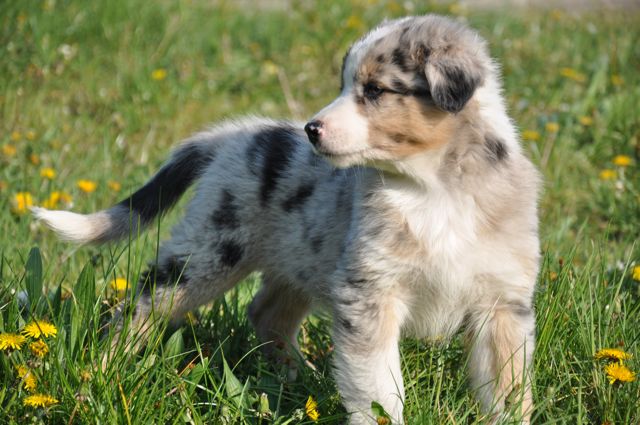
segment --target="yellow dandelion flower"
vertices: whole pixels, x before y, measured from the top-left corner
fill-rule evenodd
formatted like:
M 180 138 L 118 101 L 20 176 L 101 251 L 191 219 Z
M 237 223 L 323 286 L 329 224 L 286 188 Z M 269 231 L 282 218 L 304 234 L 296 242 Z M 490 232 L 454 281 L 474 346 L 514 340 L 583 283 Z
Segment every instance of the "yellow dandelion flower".
M 595 353 L 594 358 L 599 360 L 602 359 L 618 360 L 619 361 L 630 359 L 632 355 L 622 350 L 618 349 L 606 348 L 608 349 L 602 349 Z
M 550 16 L 553 20 L 558 21 L 562 20 L 564 18 L 564 14 L 562 10 L 560 9 L 552 9 L 550 12 Z
M 386 417 L 382 416 L 378 416 L 376 420 L 377 425 L 388 425 L 392 422 Z
M 572 68 L 565 67 L 560 70 L 560 75 L 564 77 L 580 83 L 582 83 L 586 81 L 586 76 Z
M 21 335 L 13 333 L 0 333 L 0 350 L 10 350 L 8 349 L 16 350 L 20 350 L 22 346 L 26 341 L 25 337 Z
M 71 196 L 67 193 L 62 191 L 55 191 L 51 194 L 58 197 L 60 201 L 66 204 L 71 204 L 73 200 Z
M 640 281 L 640 266 L 635 266 L 632 271 L 632 278 L 637 281 Z
M 347 20 L 345 24 L 346 28 L 356 30 L 360 30 L 364 29 L 364 23 L 360 17 L 355 15 L 350 15 Z
M 305 408 L 306 413 L 309 418 L 314 421 L 317 421 L 320 415 L 317 409 L 317 403 L 313 398 L 312 396 L 309 396 L 308 400 L 306 401 Z
M 167 76 L 167 72 L 164 68 L 160 68 L 152 71 L 151 76 L 152 79 L 156 81 L 160 81 L 164 80 Z
M 26 336 L 38 339 L 42 336 L 47 337 L 55 337 L 57 333 L 57 328 L 52 324 L 46 321 L 35 320 L 26 325 L 21 332 Z
M 635 375 L 637 375 L 621 363 L 611 363 L 604 368 L 609 380 L 610 385 L 616 382 L 631 382 L 635 380 Z
M 82 191 L 86 193 L 91 193 L 95 191 L 97 187 L 97 183 L 93 181 L 84 179 L 82 179 L 77 181 L 77 187 Z
M 605 169 L 599 172 L 599 178 L 606 181 L 616 179 L 617 175 L 616 171 L 611 169 Z
M 49 180 L 53 180 L 56 176 L 56 172 L 53 168 L 49 167 L 45 167 L 40 170 L 40 176 Z
M 524 130 L 522 133 L 522 137 L 524 140 L 535 141 L 539 140 L 540 138 L 540 134 L 538 131 L 532 130 Z
M 611 75 L 611 83 L 615 86 L 620 86 L 624 84 L 624 79 L 618 74 L 615 74 Z
M 593 124 L 593 120 L 591 117 L 587 116 L 580 116 L 578 119 L 581 125 L 582 124 L 584 126 L 590 126 Z
M 560 127 L 558 123 L 554 122 L 548 122 L 547 124 L 546 122 L 545 128 L 547 132 L 554 133 L 558 132 Z
M 20 141 L 22 138 L 22 134 L 18 131 L 13 131 L 10 136 L 10 140 L 14 142 Z
M 35 376 L 31 370 L 27 366 L 23 365 L 17 365 L 16 368 L 18 376 L 22 381 L 23 387 L 27 391 L 31 392 L 35 390 L 37 386 L 37 380 Z
M 387 10 L 392 13 L 399 13 L 403 11 L 403 6 L 399 4 L 400 3 L 396 1 L 392 1 L 387 4 Z
M 43 394 L 34 394 L 27 397 L 23 400 L 23 405 L 26 406 L 37 407 L 41 407 L 45 408 L 58 403 L 59 401 L 53 397 L 49 395 Z
M 116 292 L 118 297 L 120 297 L 124 295 L 125 294 L 128 287 L 128 281 L 124 278 L 116 278 L 110 282 L 110 288 Z
M 37 134 L 35 131 L 31 130 L 29 130 L 28 132 L 27 130 L 25 137 L 26 135 L 27 140 L 32 141 L 36 140 Z
M 57 191 L 53 191 L 50 195 L 48 199 L 43 202 L 42 207 L 49 209 L 53 209 L 57 208 L 59 202 L 63 202 L 68 205 L 72 203 L 72 197 L 68 194 L 64 192 Z
M 2 146 L 2 151 L 3 155 L 7 157 L 11 157 L 15 155 L 17 151 L 16 147 L 10 144 L 6 144 Z
M 464 6 L 457 2 L 451 3 L 448 8 L 450 14 L 455 15 L 459 15 L 463 13 L 464 11 Z
M 270 60 L 267 60 L 263 62 L 262 67 L 264 71 L 267 75 L 273 76 L 278 74 L 279 68 L 277 64 Z
M 624 155 L 618 155 L 614 157 L 613 162 L 616 166 L 625 167 L 629 166 L 632 162 L 632 158 L 628 156 Z
M 37 154 L 33 153 L 29 155 L 29 160 L 32 164 L 37 166 L 38 165 L 40 164 L 40 158 Z
M 36 356 L 42 358 L 49 352 L 49 348 L 47 344 L 42 340 L 37 340 L 37 341 L 30 343 L 29 346 L 30 351 Z
M 121 189 L 121 185 L 120 183 L 116 181 L 111 180 L 107 182 L 107 185 L 109 189 L 115 192 L 119 192 Z
M 33 206 L 33 200 L 32 195 L 28 192 L 19 192 L 14 195 L 11 210 L 12 212 L 19 215 L 26 213 L 31 206 Z

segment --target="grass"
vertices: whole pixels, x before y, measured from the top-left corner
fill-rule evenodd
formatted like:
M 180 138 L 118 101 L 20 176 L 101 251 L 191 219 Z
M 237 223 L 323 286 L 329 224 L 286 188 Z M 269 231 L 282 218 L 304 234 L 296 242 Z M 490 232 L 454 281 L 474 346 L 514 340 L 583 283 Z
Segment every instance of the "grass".
M 59 207 L 88 212 L 111 205 L 140 184 L 157 169 L 173 144 L 209 123 L 245 113 L 305 119 L 334 98 L 342 54 L 354 39 L 383 18 L 430 11 L 459 14 L 489 40 L 493 56 L 503 64 L 505 92 L 510 110 L 522 131 L 524 148 L 546 176 L 540 211 L 544 261 L 536 296 L 537 334 L 534 423 L 639 423 L 639 382 L 611 385 L 593 353 L 604 347 L 618 347 L 636 355 L 625 363 L 633 370 L 640 371 L 640 283 L 632 277 L 633 268 L 640 265 L 638 238 L 640 219 L 640 76 L 640 20 L 637 12 L 587 11 L 578 16 L 559 11 L 468 12 L 458 6 L 425 5 L 421 2 L 322 2 L 322 6 L 296 1 L 288 8 L 257 8 L 220 0 L 79 2 L 26 0 L 4 4 L 0 10 L 0 252 L 0 332 L 17 332 L 31 319 L 47 319 L 57 326 L 58 336 L 47 339 L 50 351 L 42 360 L 26 349 L 0 352 L 0 423 L 305 423 L 304 404 L 310 394 L 319 402 L 320 423 L 341 423 L 345 418 L 331 374 L 329 319 L 320 314 L 305 321 L 300 339 L 305 355 L 318 370 L 303 369 L 294 383 L 263 360 L 246 315 L 246 305 L 257 286 L 258 275 L 196 315 L 193 321 L 155 337 L 139 357 L 113 359 L 105 373 L 95 367 L 105 349 L 101 330 L 116 295 L 109 283 L 118 276 L 134 283 L 179 215 L 179 208 L 141 238 L 105 247 L 77 247 L 64 244 L 16 209 L 15 194 L 28 191 L 37 205 L 50 202 L 53 191 L 65 191 L 71 199 L 57 201 Z M 401 344 L 407 395 L 406 418 L 411 424 L 472 423 L 486 420 L 468 391 L 460 340 L 443 342 L 408 339 Z M 26 363 L 37 380 L 37 391 L 55 396 L 59 403 L 45 409 L 24 406 L 26 392 L 14 366 Z M 85 193 L 76 184 L 82 178 L 98 183 L 94 192 Z M 41 176 L 42 167 L 51 167 L 57 174 L 51 179 Z M 617 154 L 632 159 L 629 165 L 615 165 Z

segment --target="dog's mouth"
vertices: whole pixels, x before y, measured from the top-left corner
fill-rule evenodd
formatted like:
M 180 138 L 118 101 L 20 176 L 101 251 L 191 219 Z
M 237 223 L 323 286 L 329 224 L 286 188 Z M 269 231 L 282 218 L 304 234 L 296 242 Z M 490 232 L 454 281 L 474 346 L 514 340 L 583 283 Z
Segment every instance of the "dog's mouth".
M 354 165 L 363 163 L 363 156 L 365 152 L 364 150 L 355 151 L 351 152 L 333 152 L 318 148 L 314 147 L 315 153 L 323 157 L 334 166 L 340 168 L 346 168 Z

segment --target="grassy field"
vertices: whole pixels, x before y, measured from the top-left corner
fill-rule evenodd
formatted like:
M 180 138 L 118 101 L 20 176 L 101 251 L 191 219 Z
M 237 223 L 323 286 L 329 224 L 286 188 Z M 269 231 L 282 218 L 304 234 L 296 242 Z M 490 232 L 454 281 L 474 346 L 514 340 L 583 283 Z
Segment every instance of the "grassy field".
M 160 1 L 116 0 L 101 2 L 22 0 L 2 3 L 0 12 L 0 333 L 19 333 L 32 319 L 50 320 L 58 333 L 45 339 L 49 353 L 24 341 L 21 351 L 0 345 L 0 423 L 39 423 L 312 423 L 303 410 L 309 395 L 319 402 L 320 423 L 343 423 L 345 416 L 331 373 L 330 319 L 318 314 L 305 322 L 300 336 L 304 354 L 318 370 L 304 369 L 294 383 L 263 360 L 244 308 L 257 286 L 258 276 L 213 305 L 196 313 L 183 327 L 170 329 L 134 358 L 114 358 L 105 373 L 95 367 L 106 347 L 100 331 L 118 294 L 111 284 L 117 277 L 134 283 L 179 214 L 180 207 L 139 239 L 104 247 L 79 247 L 63 244 L 33 221 L 25 209 L 30 203 L 87 212 L 112 205 L 153 174 L 173 144 L 209 123 L 244 114 L 306 119 L 336 95 L 342 55 L 352 41 L 383 18 L 433 11 L 461 16 L 489 40 L 492 53 L 503 65 L 505 92 L 511 113 L 520 127 L 524 146 L 546 177 L 541 206 L 541 232 L 544 261 L 536 296 L 537 332 L 533 423 L 640 424 L 639 381 L 610 384 L 596 351 L 616 347 L 634 355 L 624 364 L 634 371 L 640 370 L 640 105 L 640 17 L 636 12 L 587 11 L 578 17 L 559 10 L 468 12 L 457 5 L 428 7 L 427 2 L 355 1 L 292 2 L 291 7 L 258 9 L 223 0 Z M 407 396 L 405 413 L 409 424 L 473 423 L 486 421 L 468 390 L 460 339 L 443 342 L 408 339 L 402 345 Z M 57 400 L 46 408 L 30 406 L 28 397 L 34 393 L 48 394 Z

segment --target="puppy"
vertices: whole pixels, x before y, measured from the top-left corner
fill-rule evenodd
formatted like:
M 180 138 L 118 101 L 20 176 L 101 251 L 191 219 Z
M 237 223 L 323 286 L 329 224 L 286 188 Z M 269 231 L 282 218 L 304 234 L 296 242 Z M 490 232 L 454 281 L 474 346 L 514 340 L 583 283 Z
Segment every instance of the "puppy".
M 537 201 L 540 178 L 522 152 L 514 126 L 505 110 L 498 68 L 489 56 L 485 40 L 464 25 L 444 17 L 429 15 L 385 22 L 351 46 L 343 62 L 340 95 L 305 124 L 254 119 L 226 123 L 187 139 L 153 178 L 130 197 L 110 209 L 87 215 L 35 209 L 35 216 L 68 241 L 103 243 L 136 233 L 174 205 L 189 186 L 198 181 L 195 194 L 182 221 L 173 229 L 171 239 L 161 245 L 157 261 L 141 279 L 142 288 L 132 322 L 133 334 L 141 335 L 161 317 L 178 317 L 221 295 L 253 271 L 262 271 L 263 284 L 249 308 L 250 319 L 270 354 L 282 359 L 288 349 L 296 349 L 298 328 L 314 304 L 332 312 L 336 380 L 352 424 L 375 423 L 370 402 L 378 401 L 397 423 L 402 423 L 404 394 L 398 345 L 402 333 L 420 337 L 449 336 L 464 326 L 470 358 L 468 371 L 482 407 L 496 420 L 506 411 L 505 400 L 516 401 L 515 419 L 528 422 L 531 409 L 530 368 L 534 347 L 534 313 L 532 301 L 539 264 Z

